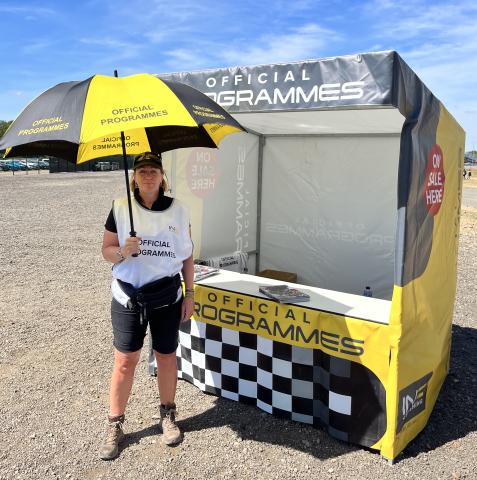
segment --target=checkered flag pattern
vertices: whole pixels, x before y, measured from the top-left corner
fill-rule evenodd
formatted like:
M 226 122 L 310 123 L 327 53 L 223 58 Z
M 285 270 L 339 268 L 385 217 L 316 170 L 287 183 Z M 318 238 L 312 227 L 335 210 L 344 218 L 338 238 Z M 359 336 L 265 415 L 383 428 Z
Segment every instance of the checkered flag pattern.
M 290 345 L 251 334 L 228 329 L 193 320 L 181 324 L 178 352 L 178 376 L 206 392 L 255 406 L 273 415 L 317 426 L 323 426 L 335 438 L 367 446 L 375 444 L 386 431 L 385 392 L 381 383 L 370 370 L 360 364 L 329 355 L 318 349 L 309 349 Z

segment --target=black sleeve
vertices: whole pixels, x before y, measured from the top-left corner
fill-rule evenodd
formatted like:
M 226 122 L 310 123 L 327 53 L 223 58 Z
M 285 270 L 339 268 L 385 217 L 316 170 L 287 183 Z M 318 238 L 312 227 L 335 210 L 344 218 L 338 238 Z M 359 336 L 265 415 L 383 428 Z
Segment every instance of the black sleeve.
M 113 233 L 117 233 L 117 228 L 113 212 L 112 208 L 105 223 L 105 229 Z

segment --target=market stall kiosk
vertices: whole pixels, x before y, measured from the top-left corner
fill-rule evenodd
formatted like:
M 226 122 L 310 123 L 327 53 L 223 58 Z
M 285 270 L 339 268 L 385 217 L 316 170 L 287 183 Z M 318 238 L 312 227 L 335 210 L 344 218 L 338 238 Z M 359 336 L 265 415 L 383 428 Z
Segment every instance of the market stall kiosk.
M 334 437 L 378 450 L 385 457 L 393 460 L 426 425 L 449 367 L 451 328 L 455 290 L 464 141 L 464 131 L 396 52 L 383 52 L 294 63 L 159 75 L 197 87 L 229 110 L 250 132 L 223 140 L 220 151 L 198 149 L 169 152 L 164 158 L 174 193 L 191 207 L 195 256 L 202 258 L 242 250 L 250 254 L 249 272 L 272 269 L 297 273 L 298 287 L 311 295 L 310 302 L 291 305 L 279 304 L 263 297 L 257 286 L 278 281 L 226 271 L 197 283 L 194 318 L 182 326 L 178 352 L 179 376 L 208 392 L 251 404 L 275 415 L 323 427 Z M 362 296 L 365 286 L 371 287 L 373 298 Z

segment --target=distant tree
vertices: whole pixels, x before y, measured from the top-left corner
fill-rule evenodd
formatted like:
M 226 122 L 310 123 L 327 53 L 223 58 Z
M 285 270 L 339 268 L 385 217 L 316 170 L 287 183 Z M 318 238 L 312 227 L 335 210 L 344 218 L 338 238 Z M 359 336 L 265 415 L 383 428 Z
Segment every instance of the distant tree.
M 13 121 L 13 120 L 8 121 L 0 120 L 0 138 L 3 136 L 10 125 Z
M 0 120 L 0 138 L 4 135 L 6 131 L 13 121 L 14 120 L 6 121 Z M 3 157 L 5 151 L 4 150 L 0 150 L 0 158 L 4 158 Z

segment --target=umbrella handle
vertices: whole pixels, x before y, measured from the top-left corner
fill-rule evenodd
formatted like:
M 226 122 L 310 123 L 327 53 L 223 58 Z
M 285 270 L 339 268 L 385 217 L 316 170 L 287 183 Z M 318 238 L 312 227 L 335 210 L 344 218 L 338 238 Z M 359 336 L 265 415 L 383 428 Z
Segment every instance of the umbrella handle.
M 130 233 L 130 237 L 136 237 L 136 232 L 133 230 L 131 230 Z M 136 253 L 132 254 L 132 257 L 138 257 L 138 255 L 139 254 Z

